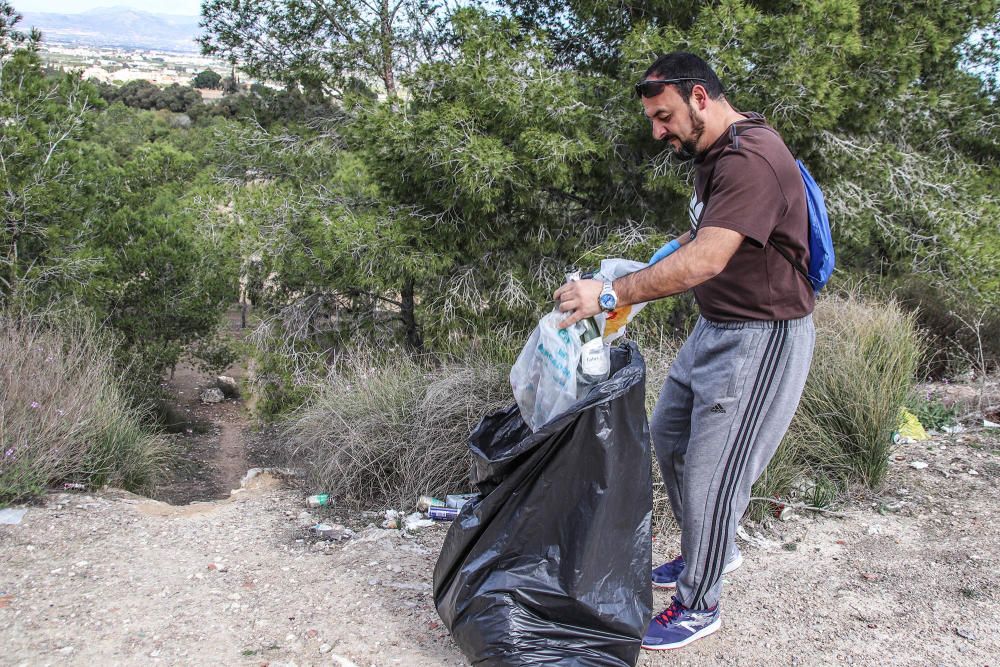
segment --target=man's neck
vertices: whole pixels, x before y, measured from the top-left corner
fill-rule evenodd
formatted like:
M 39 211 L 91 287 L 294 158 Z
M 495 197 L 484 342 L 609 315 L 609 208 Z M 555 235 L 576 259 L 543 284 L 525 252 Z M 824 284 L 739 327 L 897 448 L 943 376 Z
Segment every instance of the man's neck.
M 704 143 L 701 151 L 706 151 L 726 132 L 733 123 L 746 120 L 746 117 L 738 112 L 725 102 L 719 109 L 719 113 L 710 115 L 705 121 L 705 128 L 702 135 Z

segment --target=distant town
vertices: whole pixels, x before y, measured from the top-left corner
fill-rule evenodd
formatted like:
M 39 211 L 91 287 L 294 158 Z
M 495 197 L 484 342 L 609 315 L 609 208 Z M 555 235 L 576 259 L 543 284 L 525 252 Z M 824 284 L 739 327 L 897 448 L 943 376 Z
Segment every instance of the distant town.
M 24 12 L 21 28 L 38 27 L 43 35 L 40 51 L 44 64 L 51 69 L 66 71 L 80 71 L 84 79 L 93 79 L 106 84 L 122 85 L 131 81 L 145 80 L 163 88 L 174 84 L 190 86 L 196 74 L 210 69 L 224 78 L 232 76 L 243 84 L 251 83 L 223 59 L 200 55 L 197 39 L 199 32 L 198 17 L 157 14 L 121 7 L 107 7 L 71 14 Z
M 146 80 L 160 86 L 167 86 L 173 84 L 190 85 L 197 74 L 205 70 L 212 70 L 224 77 L 234 74 L 230 65 L 223 60 L 190 53 L 174 53 L 158 50 L 109 47 L 95 47 L 43 42 L 40 53 L 44 63 L 51 69 L 67 71 L 81 71 L 84 79 L 94 79 L 104 83 L 120 85 L 135 80 Z M 235 73 L 238 81 L 248 83 L 237 69 Z

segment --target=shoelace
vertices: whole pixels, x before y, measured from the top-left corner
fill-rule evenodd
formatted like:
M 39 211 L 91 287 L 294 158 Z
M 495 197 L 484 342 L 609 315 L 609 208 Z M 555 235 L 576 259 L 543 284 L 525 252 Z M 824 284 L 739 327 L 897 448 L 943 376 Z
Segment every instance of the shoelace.
M 670 606 L 654 618 L 661 626 L 666 626 L 682 614 L 684 607 L 678 602 L 676 598 L 673 598 Z

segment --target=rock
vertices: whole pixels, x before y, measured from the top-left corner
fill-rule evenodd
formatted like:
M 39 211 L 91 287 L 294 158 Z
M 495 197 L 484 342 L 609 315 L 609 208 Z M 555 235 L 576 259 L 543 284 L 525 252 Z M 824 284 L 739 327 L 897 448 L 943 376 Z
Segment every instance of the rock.
M 977 405 L 979 398 L 979 390 L 975 387 L 962 384 L 951 384 L 947 385 L 934 387 L 930 393 L 932 398 L 937 398 L 945 407 L 957 407 L 960 411 L 972 408 Z
M 222 402 L 224 399 L 224 394 L 219 388 L 210 388 L 203 391 L 200 396 L 201 402 L 208 404 L 214 404 Z
M 238 398 L 240 395 L 239 385 L 235 379 L 225 375 L 216 377 L 216 386 L 223 394 L 227 398 Z
M 956 634 L 961 637 L 971 641 L 975 641 L 976 637 L 972 632 L 966 629 L 962 628 L 956 628 Z
M 27 509 L 12 509 L 8 508 L 6 509 L 0 509 L 0 525 L 16 525 L 20 524 L 23 518 L 27 514 Z
M 192 124 L 192 119 L 188 114 L 182 113 L 173 113 L 168 117 L 167 122 L 172 128 L 186 129 L 190 128 Z
M 321 539 L 325 540 L 338 541 L 348 539 L 354 535 L 353 531 L 340 524 L 332 524 L 318 523 L 310 527 L 310 532 Z

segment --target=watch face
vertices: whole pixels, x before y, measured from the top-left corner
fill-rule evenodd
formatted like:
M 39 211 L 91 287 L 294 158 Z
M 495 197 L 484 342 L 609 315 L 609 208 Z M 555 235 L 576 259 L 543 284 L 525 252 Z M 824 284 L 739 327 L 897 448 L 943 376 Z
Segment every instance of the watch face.
M 615 306 L 617 301 L 615 295 L 611 294 L 602 294 L 600 297 L 599 302 L 602 308 L 606 310 L 612 310 Z

